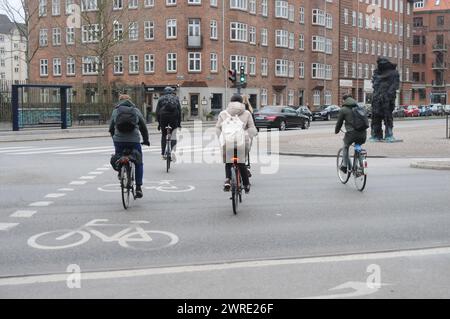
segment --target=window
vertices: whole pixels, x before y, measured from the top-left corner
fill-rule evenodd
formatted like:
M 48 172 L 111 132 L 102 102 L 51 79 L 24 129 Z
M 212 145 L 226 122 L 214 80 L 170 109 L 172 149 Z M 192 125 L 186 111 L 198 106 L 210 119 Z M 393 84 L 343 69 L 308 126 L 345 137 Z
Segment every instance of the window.
M 241 66 L 244 67 L 245 73 L 247 73 L 247 58 L 246 56 L 236 55 L 230 55 L 230 69 L 239 70 Z
M 323 10 L 317 9 L 313 9 L 312 14 L 312 24 L 314 25 L 318 25 L 325 26 L 325 13 Z
M 66 44 L 69 45 L 75 44 L 75 29 L 73 27 L 69 27 L 67 28 L 66 29 Z
M 116 74 L 122 74 L 124 73 L 123 56 L 115 56 L 114 58 L 113 73 Z
M 75 0 L 65 0 L 66 5 L 65 6 L 65 11 L 66 15 L 69 15 L 74 13 L 75 11 Z
M 188 55 L 188 67 L 189 65 L 188 71 L 191 72 L 201 72 L 201 53 L 197 52 L 189 52 Z
M 199 5 L 201 4 L 201 0 L 188 0 L 188 4 L 193 5 Z
M 261 46 L 268 46 L 268 30 L 264 28 L 262 29 L 261 30 Z
M 294 104 L 294 90 L 288 90 L 288 104 L 289 106 L 293 106 Z
M 40 75 L 41 77 L 48 76 L 48 60 L 46 59 L 41 59 L 40 62 Z
M 218 71 L 218 57 L 216 53 L 211 53 L 210 56 L 210 71 L 213 73 L 217 73 Z
M 211 20 L 210 23 L 210 39 L 217 40 L 218 38 L 218 30 L 217 21 L 215 20 Z
M 125 0 L 114 0 L 113 3 L 113 10 L 119 10 L 123 9 L 123 1 Z
M 249 57 L 249 74 L 253 76 L 256 75 L 256 57 Z
M 76 71 L 75 64 L 75 59 L 72 57 L 68 57 L 67 59 L 66 68 L 66 72 L 68 76 L 74 76 Z
M 235 9 L 247 11 L 247 0 L 230 0 L 230 7 L 231 9 Z
M 299 78 L 305 78 L 305 66 L 304 62 L 299 62 Z
M 344 36 L 344 51 L 348 51 L 349 45 L 349 41 L 348 36 Z
M 295 11 L 295 7 L 293 5 L 289 5 L 288 10 L 288 20 L 292 22 L 294 22 Z
M 210 0 L 210 6 L 213 7 L 217 7 L 218 5 L 218 1 L 216 0 Z
M 81 0 L 81 10 L 84 11 L 96 11 L 97 9 L 97 0 Z
M 249 43 L 252 44 L 256 44 L 256 27 L 250 26 L 249 29 Z
M 145 0 L 144 3 L 144 7 L 154 7 L 155 2 L 153 1 L 155 0 Z
M 129 3 L 128 8 L 131 9 L 137 9 L 138 7 L 138 0 L 129 0 Z
M 138 22 L 130 22 L 129 25 L 129 40 L 132 41 L 137 41 L 139 38 L 139 31 Z
M 299 12 L 299 22 L 300 24 L 304 24 L 305 22 L 305 9 L 304 7 L 300 7 Z
M 139 56 L 137 55 L 130 55 L 129 58 L 129 74 L 138 74 L 139 72 Z
M 39 33 L 39 42 L 41 47 L 47 46 L 48 44 L 48 30 L 46 29 L 41 29 Z
M 440 27 L 444 26 L 445 22 L 445 17 L 443 16 L 437 16 L 437 26 Z
M 238 22 L 231 22 L 230 29 L 230 41 L 234 41 L 247 42 L 247 24 L 242 23 Z
M 319 106 L 321 103 L 321 91 L 319 90 L 314 90 L 313 93 L 313 103 L 315 106 Z
M 47 0 L 39 0 L 39 17 L 42 17 L 47 15 Z
M 53 28 L 53 46 L 57 46 L 61 45 L 61 29 L 59 28 Z
M 60 76 L 62 75 L 62 71 L 61 60 L 60 58 L 54 58 L 53 61 L 53 76 Z
M 177 35 L 177 20 L 175 19 L 168 19 L 170 20 L 166 20 L 166 39 L 176 39 Z
M 327 90 L 326 92 L 325 90 L 324 96 L 325 100 L 325 104 L 328 105 L 332 104 L 332 95 L 331 91 Z
M 349 12 L 348 8 L 344 8 L 344 24 L 347 25 L 349 24 Z
M 144 57 L 144 72 L 147 73 L 154 73 L 155 71 L 155 55 L 153 54 L 145 54 Z
M 59 16 L 60 14 L 60 0 L 52 0 L 52 15 L 55 16 Z
M 144 24 L 144 36 L 145 40 L 154 40 L 154 36 L 155 28 L 154 21 L 145 21 Z
M 98 73 L 99 58 L 94 56 L 89 56 L 85 57 L 82 57 L 82 74 L 85 75 L 97 75 Z
M 299 50 L 303 50 L 301 51 L 305 50 L 305 45 L 304 36 L 305 35 L 301 34 L 299 36 Z
M 177 54 L 175 53 L 169 53 L 168 52 L 167 57 L 166 71 L 172 73 L 177 71 Z
M 188 35 L 197 37 L 200 36 L 201 30 L 200 23 L 200 19 L 189 19 L 188 22 Z
M 268 15 L 268 0 L 262 0 L 261 3 L 261 15 L 265 17 L 269 16 Z
M 288 75 L 288 61 L 283 59 L 276 59 L 275 62 L 275 76 L 280 77 L 287 77 Z
M 288 46 L 288 31 L 284 30 L 276 30 L 275 33 L 275 46 L 278 47 L 282 47 L 287 48 Z
M 119 41 L 123 40 L 123 25 L 120 23 L 116 21 L 115 20 L 113 28 L 114 30 L 114 40 Z
M 344 61 L 343 66 L 343 77 L 346 78 L 348 77 L 349 70 L 348 66 L 348 62 L 346 61 Z
M 275 0 L 275 17 L 277 18 L 281 18 L 288 19 L 289 12 L 288 6 L 288 2 L 286 1 Z
M 85 43 L 94 43 L 98 42 L 100 33 L 100 29 L 99 24 L 94 24 L 90 25 L 86 25 L 82 26 L 82 42 Z
M 254 14 L 256 14 L 256 0 L 249 0 L 249 13 Z
M 289 49 L 294 49 L 295 43 L 295 36 L 293 32 L 291 33 L 289 33 Z
M 268 59 L 266 58 L 262 58 L 261 61 L 261 75 L 263 76 L 267 76 L 268 74 Z
M 176 0 L 166 0 L 166 6 L 175 6 L 176 4 Z
M 260 98 L 261 102 L 261 106 L 264 106 L 268 104 L 268 96 L 267 89 L 263 89 L 265 88 L 261 89 L 261 94 Z

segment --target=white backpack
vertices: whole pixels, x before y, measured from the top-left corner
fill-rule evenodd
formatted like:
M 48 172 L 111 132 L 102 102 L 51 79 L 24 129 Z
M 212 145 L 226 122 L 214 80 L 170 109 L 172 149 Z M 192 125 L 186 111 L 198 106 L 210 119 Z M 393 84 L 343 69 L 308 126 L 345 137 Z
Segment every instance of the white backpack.
M 222 147 L 225 146 L 228 148 L 235 147 L 242 147 L 245 143 L 245 137 L 244 124 L 237 115 L 231 116 L 227 111 L 223 112 L 227 115 L 227 118 L 223 121 L 221 126 L 222 130 L 220 137 L 220 142 Z

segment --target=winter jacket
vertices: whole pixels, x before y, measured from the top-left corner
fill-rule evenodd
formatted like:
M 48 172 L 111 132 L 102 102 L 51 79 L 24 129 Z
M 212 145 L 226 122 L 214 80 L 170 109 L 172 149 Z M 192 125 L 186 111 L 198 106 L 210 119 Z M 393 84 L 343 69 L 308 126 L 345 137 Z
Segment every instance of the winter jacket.
M 347 132 L 351 132 L 355 130 L 353 126 L 353 115 L 352 108 L 357 107 L 357 103 L 353 98 L 349 97 L 344 102 L 342 107 L 339 112 L 337 122 L 335 128 L 335 132 L 337 135 L 340 131 L 345 121 L 345 128 Z
M 171 123 L 176 123 L 177 127 L 181 127 L 181 105 L 177 96 L 173 94 L 166 94 L 161 97 L 158 101 L 156 112 L 157 120 L 160 123 L 164 122 Z M 172 108 L 177 111 L 168 111 Z
M 140 143 L 141 140 L 139 132 L 141 132 L 144 144 L 149 141 L 149 136 L 147 127 L 143 116 L 139 109 L 129 100 L 123 100 L 117 105 L 112 113 L 109 130 L 114 142 Z M 127 133 L 120 132 L 115 128 L 118 112 L 118 108 L 122 106 L 132 107 L 137 116 L 137 118 L 134 131 Z

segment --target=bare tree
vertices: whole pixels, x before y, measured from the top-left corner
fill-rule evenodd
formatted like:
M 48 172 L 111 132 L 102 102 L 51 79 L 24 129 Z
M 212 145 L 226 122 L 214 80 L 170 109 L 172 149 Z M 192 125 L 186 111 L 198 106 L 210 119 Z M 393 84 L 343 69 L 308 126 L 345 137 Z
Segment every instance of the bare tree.
M 37 42 L 35 46 L 30 40 L 30 35 L 32 35 L 36 29 L 39 23 L 31 23 L 31 21 L 39 21 L 39 10 L 38 6 L 34 6 L 30 7 L 28 4 L 28 0 L 20 0 L 20 6 L 14 5 L 8 0 L 0 0 L 0 9 L 2 9 L 8 17 L 15 25 L 18 31 L 20 36 L 25 40 L 26 44 L 25 54 L 25 58 L 27 66 L 27 78 L 30 79 L 30 68 L 31 62 L 34 57 L 40 48 Z

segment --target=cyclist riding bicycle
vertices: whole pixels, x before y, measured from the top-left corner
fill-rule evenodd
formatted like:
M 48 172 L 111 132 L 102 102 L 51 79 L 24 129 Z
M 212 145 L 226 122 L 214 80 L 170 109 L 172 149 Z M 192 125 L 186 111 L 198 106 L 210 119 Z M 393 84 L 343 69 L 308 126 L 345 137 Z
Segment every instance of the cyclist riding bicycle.
M 216 125 L 216 132 L 221 140 L 224 161 L 225 165 L 226 179 L 224 185 L 224 191 L 229 191 L 231 187 L 231 172 L 233 159 L 238 154 L 243 156 L 237 156 L 239 159 L 239 166 L 244 186 L 245 193 L 249 193 L 250 189 L 250 183 L 247 168 L 245 162 L 249 152 L 251 139 L 257 135 L 257 132 L 251 113 L 245 109 L 242 96 L 235 94 L 228 105 L 226 110 L 220 113 Z M 243 145 L 239 147 L 235 144 L 227 145 L 226 141 L 226 137 L 223 136 L 224 131 L 228 129 L 226 127 L 230 121 L 237 121 L 237 130 L 243 130 L 240 132 L 236 132 L 235 137 L 241 133 L 244 135 Z
M 337 122 L 335 128 L 335 134 L 339 134 L 342 127 L 345 123 L 346 132 L 343 140 L 344 146 L 343 156 L 345 160 L 340 169 L 346 174 L 348 169 L 351 169 L 351 164 L 349 154 L 349 148 L 353 143 L 361 145 L 365 143 L 367 138 L 367 128 L 363 129 L 355 128 L 355 119 L 354 108 L 358 108 L 358 105 L 351 95 L 344 95 L 343 99 L 344 101 L 343 105 L 339 112 Z
M 126 148 L 128 150 L 137 151 L 139 155 L 135 164 L 136 188 L 136 198 L 142 198 L 143 196 L 142 188 L 143 180 L 143 160 L 139 131 L 142 135 L 144 145 L 150 146 L 148 130 L 147 129 L 143 115 L 137 107 L 131 101 L 129 95 L 119 95 L 119 102 L 115 107 L 112 113 L 110 124 L 109 131 L 113 139 L 115 150 L 115 155 L 120 156 Z
M 165 160 L 166 140 L 167 132 L 166 127 L 170 125 L 172 129 L 172 133 L 171 146 L 172 151 L 171 158 L 175 163 L 175 149 L 177 142 L 176 138 L 177 128 L 181 128 L 181 105 L 178 97 L 176 96 L 175 91 L 172 87 L 166 87 L 163 92 L 163 94 L 158 101 L 156 112 L 157 120 L 159 124 L 157 129 L 161 131 L 161 151 L 162 159 Z

